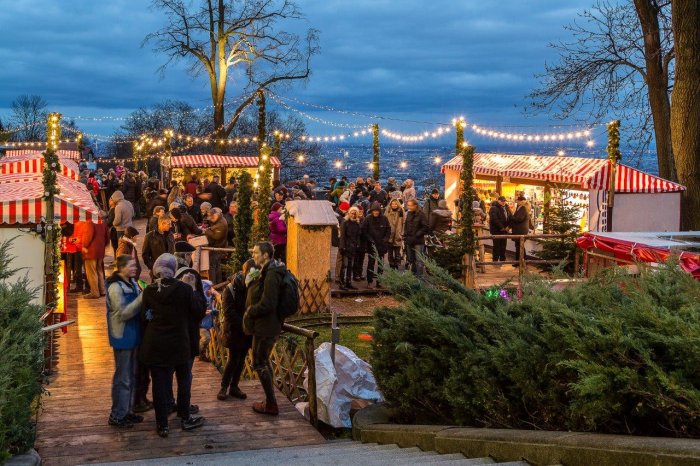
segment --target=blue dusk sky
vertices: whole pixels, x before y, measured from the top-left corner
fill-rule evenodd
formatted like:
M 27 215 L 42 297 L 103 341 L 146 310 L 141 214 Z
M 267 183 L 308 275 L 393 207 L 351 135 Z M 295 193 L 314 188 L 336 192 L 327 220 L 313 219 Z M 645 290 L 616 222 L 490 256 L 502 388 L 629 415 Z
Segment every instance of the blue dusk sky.
M 526 95 L 538 84 L 534 75 L 543 71 L 545 62 L 556 61 L 556 54 L 547 44 L 569 38 L 563 26 L 575 20 L 579 12 L 590 6 L 593 0 L 498 0 L 431 0 L 297 0 L 307 19 L 294 28 L 314 27 L 320 31 L 321 53 L 312 59 L 312 78 L 280 92 L 302 101 L 368 114 L 433 123 L 447 123 L 455 116 L 464 115 L 469 121 L 486 126 L 532 125 L 543 131 L 559 123 L 547 115 L 527 116 L 522 112 L 527 105 Z M 197 108 L 210 105 L 207 77 L 193 78 L 184 71 L 184 64 L 171 67 L 163 78 L 156 71 L 166 58 L 141 45 L 145 35 L 158 29 L 164 22 L 164 13 L 150 8 L 147 0 L 0 0 L 0 24 L 3 32 L 0 47 L 0 118 L 7 121 L 11 101 L 19 94 L 43 95 L 52 110 L 71 116 L 123 116 L 137 108 L 168 99 L 185 100 Z M 366 119 L 306 108 L 316 119 L 357 124 L 369 123 Z M 408 132 L 427 130 L 430 125 L 387 120 L 381 124 L 388 130 Z M 96 133 L 111 134 L 120 122 L 82 122 L 79 126 Z M 338 129 L 306 119 L 310 131 L 330 134 Z M 236 81 L 229 83 L 231 93 L 235 94 Z

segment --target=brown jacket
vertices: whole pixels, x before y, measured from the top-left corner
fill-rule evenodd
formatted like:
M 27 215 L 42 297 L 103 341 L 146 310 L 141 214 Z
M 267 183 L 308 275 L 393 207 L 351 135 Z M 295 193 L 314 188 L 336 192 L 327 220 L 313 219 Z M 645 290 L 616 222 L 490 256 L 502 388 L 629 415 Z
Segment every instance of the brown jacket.
M 223 215 L 220 215 L 218 221 L 205 230 L 205 234 L 211 247 L 223 248 L 227 247 L 227 243 L 228 227 L 227 223 Z
M 91 222 L 85 222 L 82 240 L 83 250 L 83 258 L 88 260 L 95 259 L 104 259 L 105 253 L 105 247 L 109 240 L 108 231 L 105 223 L 96 224 Z

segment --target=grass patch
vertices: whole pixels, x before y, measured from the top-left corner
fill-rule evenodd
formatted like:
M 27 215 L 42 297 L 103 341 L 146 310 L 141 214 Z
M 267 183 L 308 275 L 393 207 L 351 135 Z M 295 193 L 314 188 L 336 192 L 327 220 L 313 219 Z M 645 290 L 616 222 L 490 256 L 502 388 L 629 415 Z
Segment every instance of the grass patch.
M 373 334 L 375 328 L 371 325 L 344 325 L 340 324 L 340 339 L 339 344 L 349 348 L 355 352 L 364 361 L 369 362 L 372 345 L 372 341 L 362 340 L 357 337 L 361 334 Z M 320 334 L 315 340 L 316 347 L 325 342 L 331 342 L 331 327 L 329 325 L 325 327 L 316 327 L 312 328 Z

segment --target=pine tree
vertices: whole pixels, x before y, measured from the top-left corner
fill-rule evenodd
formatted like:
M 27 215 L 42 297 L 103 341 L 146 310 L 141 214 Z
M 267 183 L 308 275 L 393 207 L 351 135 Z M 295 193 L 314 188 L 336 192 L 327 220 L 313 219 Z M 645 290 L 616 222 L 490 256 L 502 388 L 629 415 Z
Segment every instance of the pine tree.
M 575 240 L 580 233 L 579 216 L 578 208 L 567 204 L 567 201 L 561 196 L 556 196 L 551 202 L 548 218 L 543 227 L 545 233 L 567 235 L 559 238 L 544 239 L 540 241 L 542 248 L 537 254 L 539 258 L 547 260 L 561 260 L 564 270 L 571 272 L 576 248 Z M 545 198 L 545 202 L 549 201 Z
M 253 241 L 267 241 L 269 234 L 269 220 L 268 216 L 270 212 L 272 195 L 271 190 L 272 170 L 271 159 L 271 148 L 265 144 L 260 151 L 257 185 L 257 189 L 255 198 L 257 202 L 257 217 L 253 230 Z
M 249 172 L 243 171 L 238 179 L 239 186 L 238 191 L 238 210 L 237 214 L 234 218 L 235 251 L 230 260 L 231 272 L 234 273 L 240 270 L 244 262 L 250 258 L 251 237 L 253 226 L 253 212 L 252 208 L 253 188 L 253 180 Z

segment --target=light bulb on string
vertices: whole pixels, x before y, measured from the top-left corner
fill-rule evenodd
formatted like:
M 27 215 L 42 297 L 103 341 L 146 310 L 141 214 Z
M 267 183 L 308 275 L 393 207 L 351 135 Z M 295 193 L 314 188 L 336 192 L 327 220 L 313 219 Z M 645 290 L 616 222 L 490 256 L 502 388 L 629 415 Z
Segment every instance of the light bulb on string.
M 407 167 L 407 162 L 405 161 L 401 161 L 399 165 L 401 169 L 406 169 Z
M 558 156 L 565 156 L 566 154 L 564 150 L 562 149 L 560 149 L 557 153 Z

